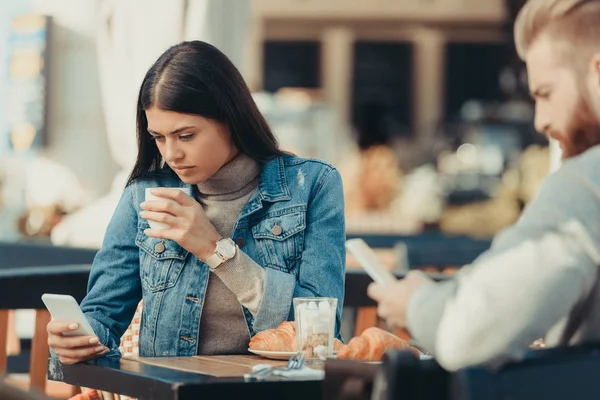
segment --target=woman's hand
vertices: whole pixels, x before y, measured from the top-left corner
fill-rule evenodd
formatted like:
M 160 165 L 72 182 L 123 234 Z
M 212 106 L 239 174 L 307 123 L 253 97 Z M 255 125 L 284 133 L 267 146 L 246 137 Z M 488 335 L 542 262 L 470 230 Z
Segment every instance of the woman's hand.
M 98 337 L 94 336 L 64 336 L 63 333 L 72 331 L 78 329 L 78 324 L 74 322 L 62 321 L 52 321 L 47 325 L 48 339 L 48 344 L 54 351 L 63 364 L 73 364 L 85 361 L 102 356 L 108 353 L 109 349 L 105 346 L 99 343 Z
M 141 207 L 144 211 L 140 212 L 140 217 L 149 220 L 163 223 L 169 225 L 171 229 L 146 229 L 145 234 L 151 237 L 172 240 L 176 242 L 184 248 L 195 255 L 200 260 L 205 261 L 214 253 L 216 242 L 222 238 L 206 216 L 200 204 L 182 191 L 174 189 L 161 188 L 150 191 L 154 195 L 165 199 L 142 202 Z

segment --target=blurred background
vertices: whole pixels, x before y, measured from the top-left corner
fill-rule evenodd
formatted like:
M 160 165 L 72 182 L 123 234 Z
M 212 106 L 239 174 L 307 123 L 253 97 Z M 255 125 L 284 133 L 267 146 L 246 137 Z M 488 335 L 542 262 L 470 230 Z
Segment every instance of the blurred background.
M 467 237 L 489 246 L 490 237 L 516 220 L 550 170 L 556 168 L 560 155 L 556 147 L 533 130 L 533 104 L 529 97 L 525 67 L 515 54 L 512 33 L 514 18 L 524 0 L 0 0 L 0 241 L 41 243 L 97 249 L 135 159 L 135 98 L 144 73 L 162 52 L 179 41 L 197 39 L 210 42 L 226 53 L 241 71 L 283 147 L 301 156 L 321 158 L 337 166 L 344 180 L 348 236 L 394 237 L 392 242 L 430 235 L 440 238 Z M 20 337 L 31 335 L 26 313 L 16 314 Z M 397 245 L 392 252 L 379 253 L 394 266 L 400 265 Z M 445 264 L 455 266 L 477 255 L 473 253 Z M 445 241 L 456 251 L 457 242 Z
M 526 71 L 514 52 L 512 22 L 523 1 L 495 0 L 204 0 L 200 1 L 72 0 L 21 0 L 0 2 L 0 240 L 34 240 L 81 247 L 98 247 L 135 154 L 134 116 L 135 96 L 146 68 L 170 45 L 186 39 L 203 39 L 221 48 L 239 67 L 283 146 L 301 156 L 322 158 L 338 167 L 345 180 L 348 232 L 414 234 L 425 230 L 488 237 L 515 220 L 551 167 L 547 141 L 532 129 L 533 106 L 528 96 Z

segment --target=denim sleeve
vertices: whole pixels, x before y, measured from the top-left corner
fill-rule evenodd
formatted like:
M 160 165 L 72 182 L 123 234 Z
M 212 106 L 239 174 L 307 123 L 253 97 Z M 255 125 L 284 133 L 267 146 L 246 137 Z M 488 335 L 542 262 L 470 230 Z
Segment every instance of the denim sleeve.
M 281 321 L 293 319 L 292 298 L 297 297 L 330 297 L 338 299 L 336 314 L 336 337 L 340 338 L 341 316 L 343 307 L 346 257 L 345 248 L 345 231 L 344 202 L 342 180 L 338 171 L 332 168 L 326 171 L 315 188 L 315 193 L 308 204 L 307 219 L 302 257 L 297 266 L 298 270 L 297 281 L 295 275 L 267 268 L 266 272 L 264 294 L 254 320 L 254 330 L 259 331 L 277 326 Z
M 119 355 L 120 338 L 130 324 L 137 306 L 142 297 L 141 284 L 139 273 L 139 251 L 135 243 L 137 228 L 138 214 L 134 205 L 139 203 L 135 189 L 135 182 L 125 189 L 108 226 L 102 245 L 93 262 L 88 283 L 88 292 L 81 304 L 81 308 L 98 336 L 101 343 L 107 346 L 110 350 L 109 356 Z

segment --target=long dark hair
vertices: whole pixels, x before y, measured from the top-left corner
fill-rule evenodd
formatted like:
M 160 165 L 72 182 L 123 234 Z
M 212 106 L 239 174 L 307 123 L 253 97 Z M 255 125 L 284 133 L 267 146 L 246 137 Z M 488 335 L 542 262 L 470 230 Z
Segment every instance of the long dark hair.
M 147 131 L 148 125 L 145 110 L 153 106 L 168 111 L 198 115 L 227 124 L 234 144 L 239 151 L 260 162 L 266 161 L 276 156 L 284 154 L 270 128 L 257 107 L 246 84 L 237 68 L 223 53 L 210 44 L 200 41 L 181 42 L 171 47 L 159 57 L 146 74 L 140 89 L 137 106 L 137 131 L 138 153 L 136 162 L 127 184 L 138 178 L 145 176 L 160 169 L 161 157 L 159 150 Z

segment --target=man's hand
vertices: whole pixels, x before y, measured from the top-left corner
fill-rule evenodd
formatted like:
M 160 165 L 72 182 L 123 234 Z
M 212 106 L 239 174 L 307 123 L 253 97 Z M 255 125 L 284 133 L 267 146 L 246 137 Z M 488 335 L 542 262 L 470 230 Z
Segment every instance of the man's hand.
M 406 314 L 408 302 L 412 294 L 421 286 L 434 283 L 424 273 L 415 271 L 407 274 L 405 278 L 384 286 L 373 283 L 368 286 L 368 296 L 378 303 L 377 314 L 384 319 L 391 328 L 402 329 L 406 328 Z

